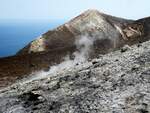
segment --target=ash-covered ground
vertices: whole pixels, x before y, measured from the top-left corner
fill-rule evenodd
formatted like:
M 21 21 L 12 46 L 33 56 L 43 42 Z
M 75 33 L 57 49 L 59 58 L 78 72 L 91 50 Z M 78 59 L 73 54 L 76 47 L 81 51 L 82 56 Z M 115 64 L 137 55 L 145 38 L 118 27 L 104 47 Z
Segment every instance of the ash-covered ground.
M 33 79 L 29 81 L 21 81 L 11 86 L 0 91 L 0 113 L 150 113 L 150 41 L 148 41 L 143 43 L 134 45 L 133 47 L 125 46 L 120 50 L 104 55 L 100 55 L 97 59 L 95 59 L 78 64 L 66 69 L 65 68 L 61 70 L 56 73 L 51 73 L 43 78 Z

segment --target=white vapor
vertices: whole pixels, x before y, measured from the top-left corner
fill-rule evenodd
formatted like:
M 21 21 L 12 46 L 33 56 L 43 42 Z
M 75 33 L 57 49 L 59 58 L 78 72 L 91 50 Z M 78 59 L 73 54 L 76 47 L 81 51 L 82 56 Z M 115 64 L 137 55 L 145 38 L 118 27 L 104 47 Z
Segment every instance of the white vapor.
M 34 74 L 25 82 L 31 82 L 31 81 L 40 79 L 50 76 L 54 76 L 58 74 L 56 73 L 60 73 L 70 69 L 74 67 L 79 64 L 86 62 L 88 60 L 89 56 L 93 49 L 94 41 L 100 39 L 100 37 L 95 36 L 91 37 L 88 35 L 81 35 L 83 36 L 76 37 L 75 43 L 77 50 L 78 51 L 76 51 L 72 54 L 73 58 L 72 60 L 69 55 L 67 55 L 64 57 L 64 61 L 59 64 L 51 66 L 49 71 L 47 72 L 41 71 L 36 73 L 32 73 Z

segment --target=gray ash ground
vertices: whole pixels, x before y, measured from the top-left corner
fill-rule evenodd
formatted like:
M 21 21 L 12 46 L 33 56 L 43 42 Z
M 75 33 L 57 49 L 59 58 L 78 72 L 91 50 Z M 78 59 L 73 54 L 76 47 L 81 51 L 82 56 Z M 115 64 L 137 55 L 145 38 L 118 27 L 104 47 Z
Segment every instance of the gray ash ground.
M 73 68 L 68 69 L 56 74 L 49 75 L 45 78 L 28 82 L 23 83 L 19 82 L 11 86 L 0 91 L 0 113 L 150 113 L 150 41 L 130 47 L 126 46 L 120 50 L 104 55 L 99 56 L 99 58 L 78 65 Z

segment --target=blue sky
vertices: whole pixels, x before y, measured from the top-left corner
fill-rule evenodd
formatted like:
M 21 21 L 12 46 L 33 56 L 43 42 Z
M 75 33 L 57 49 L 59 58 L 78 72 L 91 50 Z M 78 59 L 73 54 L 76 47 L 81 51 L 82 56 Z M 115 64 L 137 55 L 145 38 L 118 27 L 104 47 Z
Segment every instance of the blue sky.
M 82 12 L 88 9 L 97 9 L 102 12 L 116 16 L 121 17 L 132 19 L 138 19 L 143 17 L 150 16 L 150 0 L 0 0 L 0 19 L 4 19 L 2 20 L 8 19 L 19 20 L 17 19 L 24 20 L 61 20 L 66 19 L 68 20 L 78 15 Z

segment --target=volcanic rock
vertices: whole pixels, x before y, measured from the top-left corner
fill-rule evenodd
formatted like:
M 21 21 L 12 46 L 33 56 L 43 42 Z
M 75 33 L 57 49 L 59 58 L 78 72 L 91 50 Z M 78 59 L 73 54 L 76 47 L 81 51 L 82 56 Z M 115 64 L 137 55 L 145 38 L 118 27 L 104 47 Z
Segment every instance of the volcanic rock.
M 125 44 L 130 46 L 137 43 L 141 43 L 150 39 L 150 19 L 149 17 L 137 20 L 128 20 L 108 15 L 100 12 L 96 10 L 88 10 L 77 17 L 55 29 L 47 32 L 35 40 L 34 40 L 22 49 L 14 56 L 9 57 L 5 58 L 0 58 L 0 87 L 4 87 L 9 85 L 15 82 L 16 80 L 21 79 L 31 74 L 39 71 L 44 70 L 48 71 L 49 67 L 54 65 L 59 64 L 63 61 L 66 56 L 70 56 L 70 59 L 74 59 L 79 52 L 84 54 L 80 54 L 89 58 L 87 59 L 92 59 L 97 57 L 101 54 L 105 54 L 113 51 L 119 49 L 125 45 Z M 78 62 L 75 64 L 79 64 Z
M 150 41 L 142 43 L 140 47 L 138 47 L 135 45 L 125 52 L 121 53 L 120 50 L 102 56 L 89 62 L 84 62 L 83 64 L 77 65 L 66 70 L 59 71 L 58 73 L 53 73 L 49 74 L 43 78 L 30 81 L 26 81 L 19 82 L 11 86 L 0 91 L 0 112 L 3 113 L 149 113 L 150 111 L 150 49 Z

